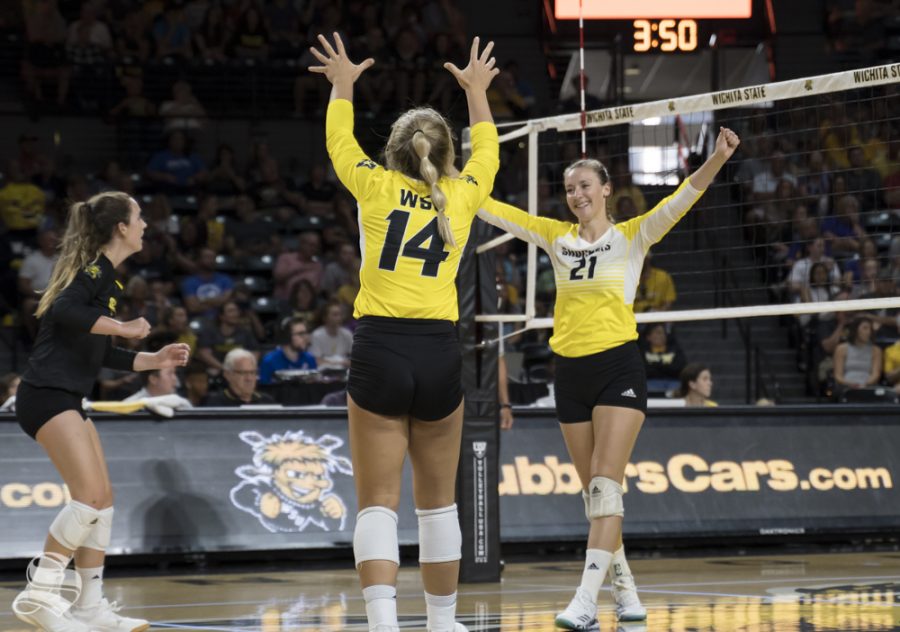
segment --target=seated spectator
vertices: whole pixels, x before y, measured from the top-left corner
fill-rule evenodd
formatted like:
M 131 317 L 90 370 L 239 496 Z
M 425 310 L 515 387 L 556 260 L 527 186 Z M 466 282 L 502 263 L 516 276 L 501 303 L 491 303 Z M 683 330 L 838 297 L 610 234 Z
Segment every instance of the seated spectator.
M 78 65 L 87 65 L 101 63 L 109 59 L 112 51 L 112 37 L 106 24 L 97 19 L 97 7 L 93 1 L 86 1 L 81 4 L 80 18 L 69 26 L 66 44 L 67 52 L 70 60 Z
M 388 48 L 384 30 L 377 24 L 372 24 L 366 31 L 364 37 L 360 38 L 359 58 L 364 59 L 369 57 L 379 60 L 370 70 L 362 74 L 355 85 L 359 90 L 361 104 L 365 104 L 365 111 L 375 116 L 391 104 L 391 97 L 395 90 L 394 60 Z M 308 95 L 321 85 L 303 82 L 299 80 L 295 85 L 295 102 L 299 111 L 308 99 Z M 441 76 L 449 74 L 443 67 L 443 63 L 455 57 L 446 56 L 441 58 L 440 66 Z M 455 84 L 449 87 L 451 92 L 456 88 Z M 448 83 L 454 79 L 451 74 Z M 446 108 L 439 110 L 446 113 Z M 436 102 L 429 99 L 430 104 Z
M 804 288 L 808 288 L 811 276 L 812 266 L 816 263 L 823 263 L 828 271 L 831 283 L 836 286 L 841 283 L 841 275 L 839 267 L 831 258 L 825 256 L 825 242 L 823 238 L 817 237 L 807 244 L 806 250 L 807 256 L 796 261 L 792 267 L 788 279 L 788 285 L 791 295 L 795 297 L 800 296 Z
M 29 336 L 33 340 L 37 331 L 37 322 L 34 315 L 40 293 L 47 287 L 54 267 L 59 257 L 58 249 L 59 239 L 57 232 L 51 228 L 38 231 L 37 237 L 38 249 L 27 255 L 18 271 L 18 288 L 20 296 L 23 323 Z
M 0 376 L 0 411 L 13 411 L 15 399 L 18 387 L 21 381 L 20 377 L 16 372 L 11 372 Z
M 201 248 L 199 255 L 199 259 L 197 263 L 198 271 L 196 275 L 192 275 L 182 280 L 181 291 L 184 302 L 189 314 L 203 316 L 209 318 L 215 316 L 218 309 L 231 299 L 234 283 L 229 275 L 216 271 L 216 253 L 209 248 Z
M 832 176 L 826 167 L 824 154 L 817 150 L 810 153 L 806 172 L 798 180 L 799 195 L 808 198 L 815 215 L 821 216 L 827 212 L 828 204 L 828 196 L 831 191 L 831 184 Z
M 206 406 L 208 401 L 209 379 L 206 367 L 202 362 L 196 361 L 191 361 L 185 369 L 184 388 L 186 397 L 191 404 L 195 407 Z
M 358 282 L 359 268 L 359 259 L 355 246 L 345 241 L 338 247 L 336 259 L 325 266 L 321 287 L 322 291 L 327 295 L 334 295 L 341 286 L 352 284 L 355 278 Z
M 394 70 L 396 91 L 394 97 L 394 103 L 401 107 L 405 107 L 405 104 L 422 102 L 424 98 L 425 81 L 427 62 L 422 52 L 420 41 L 413 29 L 406 26 L 403 26 L 393 34 L 393 57 L 396 65 Z
M 249 287 L 244 283 L 239 283 L 235 285 L 233 296 L 233 300 L 238 306 L 241 312 L 241 317 L 239 322 L 240 326 L 249 330 L 257 341 L 263 341 L 266 337 L 266 331 L 259 317 L 253 308 L 252 304 L 253 294 Z
M 879 263 L 876 258 L 867 258 L 859 262 L 859 268 L 861 271 L 860 278 L 853 283 L 851 291 L 851 299 L 855 299 L 876 294 L 876 286 L 880 271 Z
M 214 372 L 222 371 L 224 359 L 231 350 L 239 348 L 252 352 L 254 358 L 258 356 L 256 339 L 252 332 L 241 324 L 242 312 L 239 306 L 233 301 L 228 301 L 223 306 L 215 325 L 205 327 L 198 337 L 196 358 L 205 363 Z
M 172 99 L 162 102 L 159 109 L 159 115 L 164 121 L 164 134 L 170 134 L 178 129 L 188 134 L 195 134 L 204 127 L 207 114 L 205 109 L 193 93 L 191 85 L 186 80 L 177 80 L 172 86 Z
M 52 159 L 41 152 L 38 146 L 38 137 L 30 133 L 24 133 L 19 135 L 18 140 L 18 154 L 15 160 L 24 180 L 33 182 L 37 184 L 36 180 L 40 179 L 42 174 L 46 173 L 48 169 L 52 169 Z
M 757 201 L 768 201 L 774 198 L 778 185 L 781 180 L 786 180 L 795 187 L 797 186 L 797 178 L 787 170 L 787 163 L 783 151 L 776 151 L 771 154 L 771 159 L 762 161 L 763 167 L 763 171 L 754 176 L 752 187 L 753 198 Z
M 227 385 L 222 391 L 209 395 L 208 406 L 229 407 L 235 407 L 244 405 L 275 404 L 275 400 L 266 393 L 261 393 L 256 390 L 258 378 L 258 370 L 256 356 L 248 350 L 240 348 L 234 348 L 225 356 L 223 365 L 224 369 L 223 374 Z
M 225 231 L 225 250 L 237 260 L 242 260 L 248 257 L 269 254 L 273 251 L 275 233 L 273 223 L 264 220 L 262 214 L 258 211 L 254 202 L 249 196 L 241 195 L 235 201 L 236 218 L 227 223 Z
M 640 188 L 633 184 L 633 177 L 630 171 L 627 157 L 617 157 L 612 160 L 610 177 L 613 192 L 607 203 L 607 208 L 616 213 L 618 209 L 619 200 L 624 197 L 631 198 L 637 216 L 647 212 L 646 200 Z
M 127 302 L 133 318 L 143 317 L 153 326 L 157 325 L 161 316 L 160 310 L 152 299 L 148 282 L 142 276 L 132 276 L 126 284 L 123 299 Z
M 265 27 L 270 37 L 274 53 L 280 56 L 292 52 L 300 42 L 300 19 L 292 2 L 288 0 L 274 0 L 265 3 L 264 16 Z
M 343 326 L 345 318 L 343 307 L 338 303 L 333 302 L 326 305 L 324 311 L 323 324 L 312 332 L 309 351 L 316 359 L 317 364 L 320 369 L 342 370 L 349 367 L 353 336 L 351 332 Z
M 193 356 L 197 349 L 197 336 L 190 327 L 187 310 L 182 306 L 176 305 L 168 308 L 163 314 L 162 323 L 164 330 L 175 337 L 174 342 L 187 344 L 191 350 L 191 356 Z
M 67 35 L 67 24 L 59 9 L 57 0 L 45 0 L 41 2 L 24 3 L 25 33 L 25 48 L 21 69 L 28 97 L 37 103 L 43 103 L 43 82 L 49 80 L 56 82 L 56 104 L 60 106 L 64 105 L 68 94 L 71 72 L 68 62 L 65 47 Z
M 146 18 L 144 12 L 138 8 L 128 13 L 120 23 L 120 27 L 116 36 L 116 51 L 119 58 L 131 58 L 132 63 L 137 62 L 142 64 L 148 60 L 151 52 L 151 44 L 146 24 Z
M 324 164 L 316 163 L 311 167 L 308 180 L 298 188 L 305 201 L 304 210 L 311 215 L 329 218 L 333 216 L 335 212 L 334 205 L 338 190 L 335 184 L 326 179 L 326 170 Z
M 504 69 L 492 81 L 487 93 L 491 111 L 497 120 L 509 120 L 527 118 L 529 113 L 529 104 L 525 96 L 519 92 L 514 75 Z
M 259 208 L 266 211 L 280 222 L 287 222 L 295 216 L 298 209 L 302 207 L 304 203 L 303 196 L 289 189 L 288 182 L 280 175 L 278 163 L 274 158 L 269 158 L 260 164 L 258 181 L 253 184 L 252 191 L 253 198 Z
M 651 323 L 644 329 L 639 345 L 644 358 L 647 374 L 647 386 L 649 391 L 667 392 L 678 388 L 681 372 L 686 363 L 685 356 L 678 343 L 668 338 L 665 323 Z
M 184 193 L 194 189 L 198 185 L 205 181 L 207 174 L 205 165 L 198 155 L 189 151 L 186 135 L 181 131 L 175 131 L 169 134 L 166 148 L 155 153 L 151 158 L 146 170 L 148 179 L 161 187 L 165 192 Z
M 866 314 L 872 321 L 874 330 L 876 334 L 875 339 L 876 343 L 892 342 L 899 332 L 900 326 L 898 319 L 900 315 L 900 309 L 894 308 L 883 308 L 879 310 L 868 310 Z M 897 285 L 893 273 L 888 270 L 882 270 L 877 273 L 874 283 L 874 291 L 863 294 L 860 298 L 870 299 L 883 298 L 896 298 L 898 294 Z
M 207 10 L 200 28 L 193 36 L 194 45 L 202 58 L 211 61 L 223 62 L 227 60 L 226 48 L 229 42 L 229 29 L 222 6 L 218 3 L 213 3 Z
M 310 339 L 310 335 L 305 321 L 298 318 L 286 319 L 281 328 L 281 345 L 264 356 L 260 364 L 259 383 L 265 385 L 273 384 L 276 371 L 289 369 L 302 370 L 316 369 L 317 365 L 315 357 L 306 351 Z
M 821 228 L 822 234 L 826 241 L 826 246 L 832 257 L 837 258 L 848 258 L 859 252 L 860 240 L 865 238 L 866 234 L 859 221 L 859 203 L 856 197 L 851 195 L 845 195 L 837 201 L 835 215 L 827 217 L 822 221 Z
M 558 103 L 557 109 L 561 113 L 577 112 L 581 110 L 581 81 L 579 75 L 575 74 L 571 79 L 567 87 L 562 90 L 560 95 L 561 99 Z M 603 101 L 593 93 L 588 90 L 589 80 L 588 74 L 584 76 L 585 106 L 586 111 L 590 111 L 600 109 L 603 105 Z
M 313 231 L 307 231 L 299 234 L 297 252 L 283 252 L 278 258 L 274 267 L 273 276 L 275 283 L 274 294 L 276 298 L 283 300 L 290 297 L 294 285 L 305 278 L 317 292 L 320 286 L 323 273 L 323 266 L 318 256 L 321 248 L 321 240 L 319 234 Z
M 866 212 L 882 209 L 881 188 L 881 178 L 878 172 L 867 163 L 862 147 L 857 146 L 849 149 L 848 154 L 850 168 L 843 173 L 847 181 L 848 190 L 860 201 L 859 210 Z
M 320 302 L 319 297 L 312 285 L 308 280 L 302 279 L 293 286 L 290 298 L 286 301 L 282 301 L 280 312 L 283 317 L 289 317 L 300 318 L 307 322 L 311 322 L 317 315 L 320 309 Z
M 192 408 L 193 406 L 190 401 L 177 395 L 177 390 L 179 383 L 175 367 L 141 372 L 140 375 L 143 386 L 141 389 L 123 400 L 126 402 L 137 401 L 144 398 L 168 395 L 175 395 L 179 400 L 177 404 L 174 408 Z
M 205 235 L 205 240 L 201 239 L 201 242 L 207 247 L 218 253 L 224 249 L 226 228 L 225 222 L 219 221 L 218 215 L 219 209 L 219 198 L 215 195 L 205 195 L 200 198 L 195 222 L 198 226 L 198 231 L 201 235 Z
M 208 175 L 207 183 L 207 190 L 212 193 L 225 196 L 238 194 L 246 190 L 246 182 L 242 176 L 238 175 L 234 160 L 234 152 L 232 146 L 225 144 L 219 144 L 216 153 L 216 161 Z
M 635 313 L 650 311 L 666 311 L 670 309 L 677 297 L 674 282 L 669 273 L 652 265 L 651 253 L 649 251 L 644 262 L 633 306 Z
M 191 45 L 192 38 L 190 28 L 187 24 L 182 3 L 178 2 L 171 2 L 166 4 L 165 10 L 161 16 L 157 17 L 152 30 L 155 47 L 155 57 L 160 60 L 169 57 L 179 57 L 185 59 L 193 58 L 193 51 Z
M 684 367 L 680 375 L 680 385 L 675 397 L 684 398 L 686 407 L 713 407 L 719 405 L 714 401 L 710 399 L 713 385 L 710 369 L 699 363 L 690 363 Z
M 896 392 L 900 393 L 900 339 L 899 339 L 891 345 L 885 348 L 883 352 L 884 358 L 884 365 L 883 370 L 884 378 L 888 385 L 892 386 Z
M 878 259 L 879 256 L 877 244 L 871 237 L 867 236 L 860 240 L 860 246 L 859 253 L 851 259 L 844 262 L 842 266 L 845 285 L 849 283 L 858 283 L 862 276 L 862 263 L 868 259 Z
M 882 350 L 872 342 L 873 332 L 872 321 L 866 316 L 853 318 L 849 326 L 847 341 L 838 345 L 834 353 L 834 367 L 835 395 L 838 400 L 849 390 L 866 388 L 878 384 L 881 379 L 882 369 Z
M 230 43 L 228 49 L 233 56 L 242 59 L 254 59 L 261 60 L 267 58 L 269 54 L 269 34 L 258 9 L 251 3 L 243 12 L 231 36 Z
M 10 233 L 10 238 L 31 242 L 36 235 L 36 231 L 44 219 L 45 205 L 45 194 L 36 186 L 25 179 L 19 168 L 18 162 L 10 159 L 7 163 L 5 187 L 0 188 L 0 221 Z
M 617 223 L 627 221 L 636 217 L 638 217 L 639 213 L 638 209 L 633 199 L 627 195 L 622 195 L 617 199 L 613 214 Z

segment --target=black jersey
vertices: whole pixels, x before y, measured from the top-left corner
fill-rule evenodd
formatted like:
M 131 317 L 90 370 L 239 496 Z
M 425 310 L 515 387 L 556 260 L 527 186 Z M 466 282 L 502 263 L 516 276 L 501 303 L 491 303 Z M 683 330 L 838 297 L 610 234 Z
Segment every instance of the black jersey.
M 120 370 L 132 370 L 136 352 L 112 346 L 109 336 L 89 333 L 100 316 L 114 317 L 124 287 L 115 279 L 115 270 L 109 259 L 102 255 L 95 263 L 78 272 L 72 281 L 57 297 L 41 319 L 37 338 L 22 380 L 32 386 L 57 388 L 85 396 L 91 392 L 99 370 L 103 366 Z

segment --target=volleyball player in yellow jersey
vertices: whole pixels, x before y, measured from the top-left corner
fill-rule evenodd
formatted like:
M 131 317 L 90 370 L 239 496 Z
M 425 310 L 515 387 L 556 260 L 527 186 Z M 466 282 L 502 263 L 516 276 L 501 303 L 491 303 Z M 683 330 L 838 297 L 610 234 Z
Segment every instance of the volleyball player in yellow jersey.
M 323 52 L 311 49 L 322 65 L 309 70 L 324 74 L 334 84 L 326 120 L 326 144 L 337 175 L 358 201 L 362 255 L 360 290 L 354 306 L 359 323 L 355 332 L 348 386 L 348 404 L 351 450 L 359 508 L 354 535 L 354 554 L 366 603 L 369 630 L 385 632 L 399 631 L 396 607 L 396 580 L 399 561 L 396 512 L 399 502 L 402 466 L 408 450 L 413 468 L 414 497 L 419 523 L 420 560 L 425 591 L 428 630 L 438 632 L 466 631 L 455 619 L 461 537 L 454 497 L 462 427 L 461 355 L 454 324 L 458 317 L 455 277 L 475 213 L 490 193 L 499 163 L 499 146 L 485 92 L 497 72 L 490 42 L 480 55 L 476 37 L 466 69 L 444 64 L 466 92 L 472 130 L 472 157 L 457 176 L 451 131 L 445 120 L 431 108 L 417 108 L 402 114 L 393 125 L 384 151 L 386 168 L 375 163 L 362 150 L 353 135 L 353 82 L 374 61 L 369 58 L 356 66 L 348 58 L 337 33 L 334 48 L 320 35 Z
M 511 206 L 489 199 L 477 213 L 484 220 L 546 250 L 554 268 L 557 291 L 551 347 L 555 354 L 555 393 L 558 419 L 570 454 L 583 485 L 586 513 L 591 522 L 584 574 L 573 601 L 556 619 L 557 626 L 578 631 L 596 626 L 596 601 L 605 576 L 610 571 L 619 620 L 639 620 L 645 618 L 621 545 L 624 471 L 646 413 L 646 374 L 636 342 L 638 336 L 632 307 L 646 251 L 666 234 L 694 204 L 741 142 L 735 133 L 723 127 L 717 137 L 714 153 L 689 179 L 648 213 L 620 224 L 613 224 L 606 207 L 611 191 L 608 172 L 598 160 L 579 160 L 568 167 L 564 173 L 567 204 L 579 223 L 570 223 L 531 215 Z

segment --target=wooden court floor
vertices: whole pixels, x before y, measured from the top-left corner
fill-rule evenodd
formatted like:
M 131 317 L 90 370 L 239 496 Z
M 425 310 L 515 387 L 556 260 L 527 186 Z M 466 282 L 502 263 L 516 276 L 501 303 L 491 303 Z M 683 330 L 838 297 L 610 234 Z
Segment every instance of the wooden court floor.
M 900 631 L 900 553 L 869 553 L 787 556 L 644 559 L 631 563 L 649 614 L 646 624 L 616 624 L 608 592 L 601 595 L 600 630 L 620 632 L 815 632 Z M 364 604 L 352 570 L 262 573 L 229 573 L 124 577 L 114 569 L 107 581 L 107 597 L 127 605 L 122 614 L 152 619 L 155 630 L 194 630 L 240 632 L 321 632 L 365 630 Z M 508 564 L 500 584 L 461 585 L 458 617 L 473 631 L 554 630 L 553 615 L 566 605 L 579 578 L 582 565 L 575 562 Z M 424 630 L 424 603 L 416 568 L 402 569 L 398 600 L 402 629 Z M 0 630 L 20 632 L 28 630 L 9 612 L 9 605 L 20 587 L 18 582 L 0 582 Z

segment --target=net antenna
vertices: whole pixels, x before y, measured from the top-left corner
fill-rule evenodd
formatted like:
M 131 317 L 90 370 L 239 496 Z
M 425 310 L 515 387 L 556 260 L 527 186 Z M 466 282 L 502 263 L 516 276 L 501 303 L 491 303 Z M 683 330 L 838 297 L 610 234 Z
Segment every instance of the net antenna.
M 587 156 L 586 133 L 587 129 L 586 125 L 587 121 L 586 110 L 586 95 L 584 57 L 584 29 L 583 6 L 583 0 L 579 0 L 579 16 L 578 20 L 579 36 L 579 68 L 580 100 L 581 128 L 581 158 L 586 160 Z
M 797 107 L 801 113 L 829 102 L 827 95 L 900 83 L 900 78 L 890 64 L 695 95 L 588 111 L 584 109 L 584 81 L 582 77 L 582 107 L 580 112 L 499 124 L 501 143 L 527 138 L 527 212 L 538 215 L 539 144 L 542 134 L 550 134 L 549 147 L 560 143 L 564 133 L 581 133 L 581 152 L 586 151 L 586 133 L 590 130 L 641 122 L 644 126 L 658 125 L 661 120 L 671 121 L 675 132 L 675 143 L 687 154 L 694 144 L 688 131 L 680 128 L 697 123 L 705 113 L 728 109 L 744 112 L 776 106 L 782 101 L 795 99 L 804 104 Z M 784 302 L 771 304 L 640 313 L 636 315 L 638 323 L 708 320 L 864 310 L 900 308 L 900 297 L 883 298 L 830 301 L 826 304 Z M 553 318 L 536 318 L 537 249 L 535 245 L 528 244 L 524 314 L 477 315 L 478 322 L 516 323 L 521 329 L 500 336 L 506 338 L 528 329 L 549 328 L 553 326 Z M 508 234 L 503 234 L 477 247 L 476 253 L 482 253 L 514 238 Z M 697 141 L 698 149 L 718 132 L 715 124 L 703 129 L 701 123 L 701 132 Z M 673 157 L 677 165 L 686 157 L 675 147 Z M 733 231 L 742 229 L 741 224 L 726 227 Z M 494 346 L 499 338 L 481 343 Z M 887 99 L 897 99 L 890 92 Z M 888 103 L 887 112 L 895 108 Z

